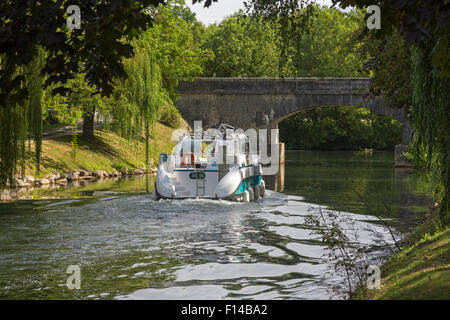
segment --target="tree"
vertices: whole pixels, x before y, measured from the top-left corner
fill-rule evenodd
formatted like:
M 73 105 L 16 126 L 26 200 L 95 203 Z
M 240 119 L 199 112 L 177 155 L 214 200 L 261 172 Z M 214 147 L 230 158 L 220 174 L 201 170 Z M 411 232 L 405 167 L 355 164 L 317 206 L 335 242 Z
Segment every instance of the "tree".
M 28 121 L 29 127 L 28 131 L 29 136 L 33 138 L 35 142 L 35 153 L 36 173 L 39 174 L 41 157 L 40 157 L 42 146 L 42 94 L 44 79 L 40 74 L 40 71 L 44 63 L 46 55 L 42 47 L 37 47 L 34 59 L 24 68 L 25 72 L 26 85 L 29 90 L 29 97 L 27 102 L 28 110 Z
M 403 36 L 398 33 L 394 33 L 383 39 L 377 39 L 373 34 L 369 34 L 364 37 L 359 50 L 364 53 L 365 56 L 370 55 L 370 57 L 365 64 L 361 68 L 371 79 L 369 90 L 369 96 L 383 96 L 385 104 L 392 108 L 403 109 L 406 114 L 410 114 L 412 102 L 412 66 L 410 49 L 405 44 Z
M 89 140 L 94 139 L 94 115 L 96 110 L 104 114 L 108 114 L 107 106 L 105 102 L 105 98 L 99 94 L 96 87 L 88 84 L 84 74 L 79 73 L 72 79 L 68 80 L 66 86 L 70 92 L 69 96 L 57 94 L 52 96 L 52 91 L 53 87 L 59 84 L 52 85 L 42 92 L 43 96 L 43 114 L 53 114 L 58 121 L 72 125 L 73 134 L 72 137 L 72 154 L 75 158 L 78 144 L 78 120 L 83 117 L 83 123 L 82 138 Z M 86 117 L 91 117 L 87 121 Z
M 69 80 L 68 87 L 70 91 L 70 94 L 67 100 L 67 108 L 70 110 L 78 110 L 82 114 L 83 122 L 82 134 L 83 138 L 90 140 L 94 139 L 94 117 L 97 110 L 99 111 L 105 108 L 105 104 L 101 95 L 97 92 L 97 88 L 88 84 L 84 74 L 77 74 L 75 79 Z
M 146 158 L 146 165 L 149 165 L 149 142 L 150 136 L 153 131 L 153 127 L 156 121 L 158 113 L 158 109 L 161 102 L 161 72 L 153 57 L 146 52 L 140 51 L 136 51 L 134 57 L 126 61 L 125 65 L 125 69 L 128 75 L 127 79 L 122 83 L 121 87 L 124 92 L 126 101 L 131 108 L 119 111 L 123 113 L 118 116 L 118 110 L 114 111 L 119 122 L 125 122 L 133 126 L 132 131 L 134 138 L 139 139 L 143 130 L 145 134 Z
M 372 113 L 368 109 L 346 106 L 339 107 L 324 107 L 303 111 L 281 122 L 279 126 L 280 130 L 280 140 L 285 141 L 287 149 L 339 150 L 357 150 L 361 148 L 391 149 L 400 142 L 401 130 L 401 124 L 390 118 Z
M 436 40 L 427 42 L 420 47 L 414 47 L 412 50 L 413 64 L 413 87 L 412 108 L 411 113 L 416 133 L 415 140 L 415 153 L 420 153 L 423 149 L 426 155 L 425 159 L 427 164 L 435 194 L 440 202 L 440 215 L 442 226 L 445 226 L 448 222 L 447 218 L 450 207 L 450 170 L 449 166 L 450 162 L 450 136 L 448 132 L 450 125 L 450 101 L 447 96 L 450 91 L 450 78 L 443 76 L 442 67 L 434 65 L 430 57 L 434 54 L 433 50 L 437 47 Z
M 421 47 L 426 46 L 429 41 L 437 40 L 429 58 L 433 65 L 439 69 L 439 75 L 449 77 L 450 75 L 450 62 L 448 58 L 449 35 L 450 31 L 449 23 L 450 17 L 450 5 L 447 1 L 437 0 L 411 0 L 407 1 L 399 0 L 384 0 L 379 2 L 382 29 L 373 30 L 374 34 L 380 39 L 384 39 L 385 37 L 397 32 L 401 33 L 404 38 L 406 45 L 412 45 Z M 370 0 L 332 0 L 334 4 L 339 4 L 342 8 L 352 7 L 365 8 L 374 3 Z
M 269 24 L 261 19 L 254 20 L 244 17 L 241 12 L 227 18 L 218 25 L 213 25 L 208 28 L 205 38 L 201 46 L 214 52 L 215 59 L 205 64 L 204 76 L 234 77 L 272 77 L 277 76 L 278 56 L 277 47 L 275 41 L 275 33 Z
M 42 72 L 49 76 L 45 85 L 53 83 L 64 83 L 82 68 L 90 85 L 94 84 L 103 94 L 111 94 L 113 77 L 124 76 L 121 57 L 129 57 L 132 53 L 132 46 L 122 39 L 132 39 L 138 34 L 139 30 L 144 30 L 151 25 L 152 19 L 144 10 L 151 5 L 157 6 L 163 0 L 147 0 L 141 1 L 125 0 L 105 1 L 57 0 L 53 1 L 29 2 L 6 0 L 0 3 L 0 15 L 1 21 L 0 36 L 1 42 L 0 53 L 2 57 L 0 83 L 2 90 L 0 94 L 0 105 L 5 108 L 7 100 L 19 103 L 25 99 L 27 90 L 17 90 L 24 82 L 23 76 L 15 74 L 17 67 L 28 65 L 33 58 L 35 45 L 40 45 L 49 53 Z M 67 15 L 66 11 L 70 5 L 78 5 L 82 11 L 81 22 L 81 29 L 68 30 L 66 22 Z M 54 89 L 61 92 L 61 86 Z
M 187 15 L 188 10 L 183 9 L 185 4 L 183 0 L 172 0 L 165 5 L 153 9 L 153 14 L 155 21 L 153 27 L 142 33 L 133 43 L 134 47 L 152 54 L 161 71 L 162 79 L 162 85 L 173 102 L 179 97 L 176 89 L 179 79 L 192 79 L 202 73 L 203 64 L 207 61 L 212 58 L 212 51 L 196 47 L 194 41 L 192 15 Z
M 24 78 L 24 84 L 29 92 L 27 99 L 20 105 L 16 103 L 12 103 L 4 108 L 0 108 L 0 188 L 6 185 L 7 181 L 14 184 L 14 177 L 19 170 L 21 174 L 24 174 L 26 156 L 30 154 L 26 150 L 25 143 L 27 139 L 35 138 L 35 159 L 37 171 L 39 171 L 41 144 L 42 139 L 41 137 L 42 125 L 41 112 L 42 88 L 44 79 L 39 72 L 43 65 L 45 60 L 45 53 L 41 47 L 33 47 L 34 58 L 29 64 L 17 69 L 14 76 Z
M 346 13 L 334 8 L 315 6 L 316 15 L 311 24 L 310 30 L 309 34 L 301 35 L 297 49 L 293 57 L 293 65 L 295 68 L 290 76 L 311 77 L 360 77 L 364 75 L 358 70 L 368 57 L 367 51 L 360 50 L 362 43 L 353 37 L 363 23 L 363 18 L 364 14 L 360 11 L 351 11 Z

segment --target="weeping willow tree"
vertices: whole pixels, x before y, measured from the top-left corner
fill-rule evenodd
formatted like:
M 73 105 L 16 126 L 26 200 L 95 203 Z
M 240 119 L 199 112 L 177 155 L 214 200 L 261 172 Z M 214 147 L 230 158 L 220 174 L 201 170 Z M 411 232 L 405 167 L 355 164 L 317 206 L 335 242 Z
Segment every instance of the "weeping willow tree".
M 35 157 L 36 175 L 38 175 L 40 171 L 40 165 L 42 146 L 42 113 L 43 115 L 42 109 L 43 77 L 40 72 L 44 66 L 45 60 L 45 53 L 44 48 L 38 47 L 36 56 L 32 62 L 25 68 L 27 82 L 27 86 L 29 91 L 28 112 L 29 138 L 33 139 L 35 143 Z
M 158 118 L 159 107 L 164 95 L 162 90 L 161 77 L 161 72 L 159 67 L 155 60 L 149 52 L 145 50 L 141 50 L 136 52 L 132 58 L 126 60 L 124 64 L 125 70 L 127 74 L 127 79 L 119 82 L 116 91 L 119 96 L 117 100 L 118 102 L 113 109 L 113 116 L 116 121 L 116 128 L 119 134 L 130 140 L 138 141 L 144 131 L 145 139 L 146 164 L 148 167 L 150 159 L 149 155 L 150 151 L 149 139 L 154 134 L 154 126 Z
M 414 92 L 413 96 L 412 113 L 412 118 L 416 133 L 415 146 L 417 154 L 424 151 L 435 194 L 440 203 L 440 212 L 441 222 L 443 226 L 446 224 L 446 218 L 448 214 L 450 205 L 450 135 L 448 131 L 450 127 L 450 101 L 447 96 L 450 91 L 450 79 L 442 71 L 442 67 L 433 65 L 431 58 L 439 42 L 436 38 L 423 43 L 424 45 L 412 48 L 412 55 L 414 68 L 413 83 Z
M 35 141 L 35 162 L 37 173 L 39 173 L 40 163 L 40 157 L 42 146 L 42 100 L 43 78 L 41 71 L 45 62 L 45 51 L 40 47 L 36 47 L 33 60 L 27 65 L 16 70 L 16 74 L 25 78 L 25 83 L 27 95 L 24 105 L 20 105 L 11 101 L 16 101 L 14 97 L 20 91 L 5 92 L 7 102 L 4 107 L 0 109 L 0 188 L 5 187 L 9 182 L 14 185 L 14 177 L 19 173 L 24 175 L 26 161 L 32 152 L 26 149 L 26 141 L 32 139 Z

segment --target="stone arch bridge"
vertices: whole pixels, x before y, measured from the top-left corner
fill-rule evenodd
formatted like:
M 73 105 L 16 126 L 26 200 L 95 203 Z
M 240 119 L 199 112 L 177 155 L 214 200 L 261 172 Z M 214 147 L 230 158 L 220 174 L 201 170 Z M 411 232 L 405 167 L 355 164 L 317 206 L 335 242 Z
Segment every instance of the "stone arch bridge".
M 402 110 L 390 108 L 384 105 L 381 96 L 369 99 L 365 98 L 370 79 L 366 78 L 299 78 L 293 79 L 263 78 L 198 78 L 191 82 L 181 80 L 177 88 L 181 98 L 175 103 L 185 120 L 192 126 L 194 121 L 201 120 L 203 126 L 223 122 L 245 130 L 251 128 L 277 128 L 279 122 L 290 116 L 307 109 L 326 106 L 352 106 L 366 108 L 376 113 L 391 117 L 403 124 L 402 144 L 408 144 L 410 135 L 410 125 L 407 117 Z

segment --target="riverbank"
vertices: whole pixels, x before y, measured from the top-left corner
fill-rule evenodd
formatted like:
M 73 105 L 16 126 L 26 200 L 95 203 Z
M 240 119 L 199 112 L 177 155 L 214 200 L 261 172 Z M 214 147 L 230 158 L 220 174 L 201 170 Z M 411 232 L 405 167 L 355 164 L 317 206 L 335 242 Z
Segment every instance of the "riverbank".
M 117 179 L 125 176 L 138 175 L 156 172 L 156 160 L 160 152 L 170 152 L 176 142 L 170 140 L 174 129 L 157 122 L 154 136 L 150 141 L 150 166 L 145 165 L 145 142 L 143 138 L 138 141 L 129 141 L 113 132 L 106 130 L 95 130 L 95 140 L 86 140 L 79 136 L 76 143 L 75 154 L 73 152 L 71 133 L 50 135 L 43 140 L 41 158 L 40 172 L 37 176 L 32 153 L 26 162 L 24 174 L 15 178 L 15 188 L 3 190 L 0 195 L 0 200 L 9 200 L 19 197 L 20 193 L 28 191 L 33 188 L 46 188 L 54 186 L 65 185 L 69 183 L 76 184 L 82 184 L 109 178 Z M 31 143 L 30 150 L 34 148 Z
M 450 229 L 447 221 L 445 230 L 439 230 L 438 225 L 438 207 L 434 206 L 427 214 L 424 221 L 407 238 L 401 251 L 392 256 L 381 268 L 381 288 L 369 290 L 366 287 L 360 290 L 354 299 L 368 299 L 372 300 L 387 299 L 405 300 L 422 299 L 430 299 L 430 300 L 441 299 L 450 300 Z

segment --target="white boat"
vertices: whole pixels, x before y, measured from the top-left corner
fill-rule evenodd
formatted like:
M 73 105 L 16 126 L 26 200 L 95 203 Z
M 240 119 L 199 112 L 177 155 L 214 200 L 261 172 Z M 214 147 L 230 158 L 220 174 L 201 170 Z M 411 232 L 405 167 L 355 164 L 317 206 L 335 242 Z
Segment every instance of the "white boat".
M 174 199 L 197 198 L 220 199 L 248 202 L 256 200 L 265 195 L 265 184 L 262 178 L 262 169 L 257 152 L 251 152 L 249 137 L 242 133 L 237 133 L 230 125 L 218 124 L 200 132 L 187 133 L 180 137 L 172 155 L 160 154 L 158 168 L 153 195 L 154 200 L 162 198 Z

